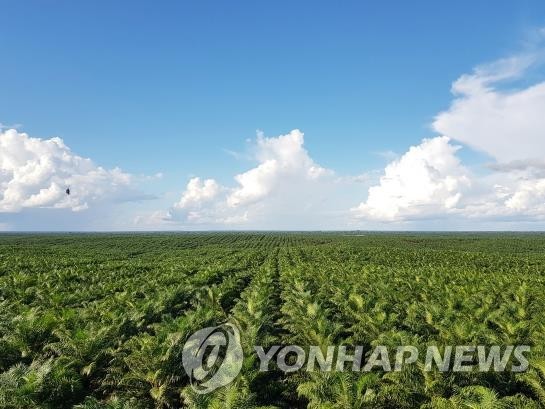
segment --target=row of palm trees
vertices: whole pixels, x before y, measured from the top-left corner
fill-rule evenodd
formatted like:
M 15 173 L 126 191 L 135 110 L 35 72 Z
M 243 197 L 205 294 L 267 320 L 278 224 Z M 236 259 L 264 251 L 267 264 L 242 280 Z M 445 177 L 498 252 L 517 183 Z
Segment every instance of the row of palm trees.
M 281 276 L 290 281 L 295 290 L 286 292 L 282 310 L 287 318 L 285 324 L 295 340 L 307 345 L 363 345 L 367 351 L 378 345 L 414 345 L 423 349 L 428 345 L 532 345 L 530 371 L 523 373 L 456 373 L 426 372 L 422 365 L 409 366 L 400 372 L 369 374 L 326 373 L 310 374 L 297 390 L 307 398 L 311 407 L 347 407 L 348 397 L 344 391 L 351 390 L 353 399 L 349 407 L 440 407 L 447 402 L 455 404 L 460 400 L 464 402 L 459 407 L 488 407 L 484 406 L 464 406 L 487 396 L 496 396 L 499 407 L 531 407 L 545 404 L 543 393 L 545 382 L 542 369 L 544 337 L 545 333 L 542 320 L 544 307 L 542 275 L 526 271 L 519 265 L 520 274 L 514 276 L 505 267 L 490 275 L 494 280 L 493 286 L 483 279 L 488 275 L 455 257 L 442 259 L 437 268 L 429 268 L 427 257 L 411 266 L 399 268 L 376 264 L 390 249 L 383 248 L 379 254 L 346 250 L 325 252 L 314 247 L 309 249 L 307 256 L 287 264 Z M 486 263 L 487 257 L 476 258 L 473 253 L 471 257 L 479 266 Z
M 309 235 L 252 233 L 247 235 L 213 234 L 199 236 L 87 237 L 79 241 L 60 237 L 31 239 L 32 249 L 16 238 L 6 244 L 0 240 L 0 304 L 4 313 L 0 320 L 0 408 L 113 408 L 292 408 L 536 408 L 545 406 L 545 295 L 545 240 L 524 238 L 434 237 Z M 439 372 L 426 370 L 419 361 L 397 372 L 305 371 L 281 373 L 272 359 L 270 372 L 261 372 L 253 346 L 292 345 L 319 346 L 325 356 L 328 345 L 362 346 L 366 355 L 376 346 L 414 345 L 423 352 L 428 345 L 531 345 L 530 369 L 522 373 Z M 233 383 L 208 395 L 195 395 L 180 362 L 184 342 L 195 330 L 231 321 L 239 327 L 245 355 L 242 371 Z
M 228 321 L 236 325 L 241 335 L 241 341 L 244 354 L 244 359 L 241 371 L 234 381 L 225 387 L 206 395 L 198 395 L 189 385 L 182 390 L 182 395 L 184 403 L 187 407 L 197 409 L 213 408 L 246 409 L 275 407 L 267 403 L 277 399 L 274 381 L 271 377 L 271 373 L 260 372 L 258 360 L 253 347 L 259 345 L 266 349 L 277 341 L 275 334 L 277 330 L 275 322 L 278 310 L 277 288 L 278 282 L 277 253 L 276 249 L 255 272 L 249 285 L 241 292 L 240 296 L 228 316 Z
M 132 262 L 111 260 L 107 254 L 102 263 L 99 253 L 92 263 L 86 260 L 78 265 L 78 258 L 57 260 L 45 257 L 39 262 L 31 261 L 33 270 L 23 271 L 30 266 L 15 265 L 15 273 L 2 276 L 4 314 L 0 321 L 0 362 L 2 373 L 0 377 L 0 407 L 26 408 L 45 407 L 70 407 L 74 404 L 92 407 L 107 402 L 134 407 L 171 406 L 171 402 L 179 402 L 180 379 L 184 376 L 179 355 L 186 335 L 202 326 L 225 319 L 224 308 L 229 309 L 234 300 L 250 279 L 254 269 L 264 258 L 263 252 L 249 248 L 244 253 L 222 246 L 205 251 L 190 249 L 195 258 L 174 253 L 165 260 L 158 259 L 162 249 L 157 248 L 149 260 L 138 258 Z M 78 284 L 73 283 L 73 271 L 77 271 Z

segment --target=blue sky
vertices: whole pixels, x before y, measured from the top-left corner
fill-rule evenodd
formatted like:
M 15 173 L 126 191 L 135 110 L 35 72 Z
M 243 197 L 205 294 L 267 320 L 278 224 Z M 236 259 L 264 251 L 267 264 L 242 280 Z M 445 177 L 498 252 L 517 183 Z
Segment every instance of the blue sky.
M 36 138 L 60 137 L 70 151 L 106 169 L 118 167 L 138 180 L 130 189 L 141 193 L 138 200 L 123 210 L 103 207 L 105 214 L 170 211 L 192 177 L 211 178 L 227 190 L 236 188 L 233 176 L 249 171 L 257 162 L 253 153 L 257 129 L 270 138 L 288 134 L 296 128 L 304 132 L 304 148 L 314 163 L 334 172 L 337 178 L 369 174 L 369 185 L 359 186 L 357 194 L 342 192 L 329 201 L 353 207 L 366 200 L 367 188 L 377 183 L 386 165 L 425 139 L 439 135 L 432 125 L 437 114 L 448 110 L 453 101 L 452 83 L 478 65 L 527 52 L 529 42 L 540 48 L 535 37 L 545 22 L 545 4 L 541 1 L 461 1 L 448 5 L 432 1 L 410 2 L 240 2 L 121 2 L 24 1 L 1 3 L 0 63 L 0 123 Z M 55 201 L 3 212 L 0 222 L 7 229 L 30 228 L 54 228 L 43 221 Z M 485 149 L 477 149 L 461 137 L 457 143 L 467 146 L 456 154 L 476 174 L 487 174 L 486 163 L 501 160 Z M 86 221 L 75 225 L 79 228 L 132 228 L 130 224 L 95 224 L 92 214 L 75 213 L 68 218 Z M 335 219 L 325 226 L 311 222 L 293 228 L 335 227 L 382 228 L 374 222 L 354 224 Z M 543 80 L 540 69 L 524 71 L 529 86 Z M 210 217 L 196 228 L 214 228 L 222 225 Z M 179 222 L 168 226 L 188 229 L 186 214 L 175 218 Z M 466 226 L 468 222 L 458 218 L 446 227 Z M 239 228 L 275 227 L 252 222 Z M 408 227 L 427 226 L 420 217 Z M 504 226 L 496 221 L 483 221 L 483 226 Z M 404 228 L 405 224 L 390 224 L 386 227 Z M 33 190 L 51 187 L 34 185 Z

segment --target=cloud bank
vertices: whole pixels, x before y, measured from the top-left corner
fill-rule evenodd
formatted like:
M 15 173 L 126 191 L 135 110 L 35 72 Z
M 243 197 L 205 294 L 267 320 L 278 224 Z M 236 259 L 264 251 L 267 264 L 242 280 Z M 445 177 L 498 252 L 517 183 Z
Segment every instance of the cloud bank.
M 463 191 L 469 187 L 471 183 L 468 172 L 462 165 L 456 154 L 460 147 L 449 144 L 449 138 L 443 136 L 424 140 L 420 145 L 411 147 L 399 160 L 395 160 L 386 167 L 378 185 L 369 188 L 367 200 L 353 209 L 353 214 L 359 218 L 386 221 L 393 221 L 425 216 L 431 216 L 450 212 L 460 201 Z
M 332 218 L 335 214 L 338 228 L 376 228 L 413 222 L 423 225 L 431 220 L 449 220 L 450 224 L 464 222 L 540 221 L 545 219 L 545 82 L 521 86 L 516 82 L 523 79 L 526 72 L 541 63 L 540 53 L 535 52 L 517 55 L 476 67 L 472 73 L 462 75 L 452 84 L 453 100 L 448 109 L 436 115 L 431 128 L 440 135 L 423 140 L 398 157 L 390 156 L 390 162 L 379 174 L 378 180 L 368 179 L 367 198 L 355 181 L 359 178 L 348 175 L 340 176 L 316 163 L 304 147 L 304 134 L 298 130 L 276 137 L 258 135 L 253 156 L 257 166 L 235 176 L 233 186 L 222 186 L 214 179 L 192 178 L 179 200 L 169 212 L 172 220 L 181 220 L 187 223 L 205 223 L 219 225 L 261 226 L 260 220 L 304 219 L 314 223 L 322 218 Z M 458 153 L 465 147 L 484 152 L 492 161 L 476 169 L 464 165 Z M 350 206 L 343 207 L 346 202 L 337 199 L 343 195 L 353 201 Z M 337 201 L 337 205 L 324 205 Z
M 545 222 L 545 82 L 530 82 L 527 74 L 543 64 L 544 52 L 534 50 L 475 67 L 472 72 L 460 76 L 452 85 L 453 98 L 449 107 L 436 115 L 431 125 L 435 136 L 417 142 L 400 155 L 387 152 L 381 155 L 390 162 L 382 169 L 369 171 L 360 175 L 342 175 L 317 163 L 305 148 L 304 134 L 297 128 L 283 135 L 268 137 L 259 132 L 247 154 L 231 154 L 238 160 L 249 160 L 248 170 L 221 181 L 209 175 L 191 177 L 175 198 L 170 198 L 162 207 L 131 216 L 134 228 L 155 229 L 169 228 L 188 229 L 236 228 L 241 229 L 376 229 L 396 227 L 425 228 L 430 222 L 438 229 L 460 226 L 503 226 L 502 222 L 517 223 Z M 0 228 L 6 225 L 6 214 L 43 213 L 49 209 L 64 210 L 74 215 L 96 206 L 146 198 L 138 189 L 139 179 L 117 168 L 106 169 L 72 152 L 60 138 L 42 139 L 31 137 L 14 129 L 6 129 L 0 123 Z M 483 152 L 488 158 L 486 163 L 466 165 L 460 155 L 462 148 Z M 68 186 L 72 192 L 69 196 L 64 192 Z M 369 168 L 362 161 L 361 170 Z
M 98 203 L 123 201 L 140 199 L 146 196 L 138 192 L 134 186 L 132 176 L 118 168 L 106 169 L 94 164 L 92 160 L 74 154 L 60 138 L 43 139 L 31 137 L 14 129 L 9 129 L 0 133 L 0 213 L 18 213 L 25 209 L 40 208 L 68 209 L 75 212 L 84 210 Z M 69 186 L 71 192 L 68 196 L 65 191 Z
M 462 75 L 452 84 L 453 100 L 448 109 L 436 115 L 431 127 L 439 136 L 422 140 L 398 157 L 390 155 L 390 162 L 381 172 L 375 183 L 370 177 L 366 198 L 353 175 L 338 176 L 333 170 L 323 168 L 312 159 L 304 147 L 303 133 L 298 130 L 276 137 L 258 136 L 253 158 L 258 164 L 246 172 L 234 176 L 234 186 L 222 186 L 213 179 L 191 178 L 180 199 L 169 212 L 172 220 L 182 220 L 188 223 L 206 223 L 218 225 L 239 224 L 243 226 L 256 226 L 258 221 L 268 218 L 277 222 L 283 218 L 307 219 L 315 227 L 318 219 L 336 216 L 337 228 L 378 228 L 415 221 L 421 227 L 431 220 L 449 220 L 450 225 L 463 222 L 545 221 L 545 86 L 545 82 L 521 86 L 516 82 L 524 79 L 525 73 L 541 63 L 541 53 L 533 52 L 513 56 L 477 67 L 469 74 Z M 464 146 L 485 153 L 493 163 L 481 164 L 481 169 L 471 170 L 462 163 L 459 152 Z M 352 200 L 351 206 L 342 207 L 346 202 L 337 199 L 344 195 Z M 337 206 L 322 206 L 330 200 L 338 200 Z
M 319 224 L 319 219 L 335 201 L 334 192 L 337 187 L 334 172 L 319 165 L 310 157 L 304 146 L 304 134 L 296 129 L 286 134 L 275 137 L 266 137 L 260 132 L 253 144 L 249 157 L 255 162 L 255 166 L 244 172 L 233 176 L 233 183 L 229 186 L 225 186 L 213 179 L 191 178 L 180 198 L 165 215 L 165 220 L 185 223 L 207 225 L 243 226 L 247 225 L 274 228 L 294 226 L 304 226 L 308 223 Z
M 539 61 L 537 55 L 523 55 L 501 60 L 485 66 L 477 67 L 472 74 L 463 75 L 452 85 L 452 90 L 456 97 L 449 109 L 436 116 L 432 126 L 435 131 L 492 156 L 496 161 L 506 163 L 519 160 L 543 159 L 545 151 L 545 139 L 544 135 L 545 121 L 545 81 L 522 88 L 499 89 L 504 82 L 516 80 L 523 76 L 524 72 Z
M 447 216 L 452 219 L 509 221 L 545 219 L 545 82 L 522 86 L 515 83 L 523 79 L 526 72 L 541 64 L 542 52 L 536 51 L 517 55 L 476 67 L 471 74 L 462 75 L 451 85 L 454 98 L 450 107 L 436 116 L 431 128 L 441 135 L 412 147 L 401 158 L 390 163 L 385 169 L 379 183 L 368 190 L 368 198 L 353 209 L 353 215 L 363 220 L 377 220 L 385 222 L 413 220 Z M 486 165 L 488 173 L 476 175 L 465 169 L 457 155 L 458 147 L 451 141 L 456 141 L 490 156 L 494 162 Z

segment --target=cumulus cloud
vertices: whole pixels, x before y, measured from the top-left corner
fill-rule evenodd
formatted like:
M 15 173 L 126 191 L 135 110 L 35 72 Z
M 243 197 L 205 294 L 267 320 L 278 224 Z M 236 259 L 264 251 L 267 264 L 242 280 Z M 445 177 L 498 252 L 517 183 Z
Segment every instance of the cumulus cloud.
M 175 208 L 184 209 L 194 207 L 199 207 L 203 204 L 212 200 L 218 196 L 222 189 L 220 185 L 214 179 L 207 179 L 203 181 L 198 177 L 194 177 L 189 181 L 185 190 L 179 202 L 174 205 Z
M 483 220 L 545 220 L 545 178 L 537 176 L 527 169 L 516 169 L 493 173 L 474 180 L 474 184 L 476 188 L 463 208 L 459 209 L 459 214 L 467 218 Z
M 252 160 L 256 164 L 246 171 L 233 176 L 233 182 L 223 185 L 214 179 L 191 178 L 180 198 L 169 211 L 160 215 L 161 220 L 171 222 L 181 221 L 184 226 L 238 226 L 262 228 L 379 228 L 399 226 L 402 221 L 418 229 L 429 224 L 441 230 L 444 222 L 467 228 L 498 226 L 497 222 L 506 221 L 510 223 L 544 221 L 545 217 L 545 114 L 545 81 L 529 83 L 527 73 L 544 62 L 544 53 L 535 47 L 529 51 L 476 67 L 471 73 L 460 76 L 452 85 L 453 100 L 450 107 L 435 117 L 432 126 L 437 136 L 410 147 L 403 155 L 388 151 L 381 154 L 389 163 L 383 170 L 369 171 L 358 176 L 340 175 L 317 164 L 310 156 L 304 146 L 304 134 L 298 130 L 274 138 L 258 134 L 250 154 L 228 152 L 238 160 Z M 488 154 L 490 163 L 466 168 L 459 157 L 460 145 Z M 545 38 L 542 29 L 538 36 L 540 42 Z
M 545 139 L 542 134 L 545 126 L 545 81 L 524 87 L 500 87 L 507 82 L 519 79 L 531 67 L 540 61 L 539 53 L 529 53 L 508 58 L 483 66 L 477 67 L 472 74 L 463 75 L 451 86 L 455 97 L 449 109 L 437 115 L 432 125 L 438 133 L 464 143 L 473 148 L 488 154 L 500 162 L 508 162 L 542 157 L 545 150 Z
M 329 187 L 334 183 L 333 172 L 317 164 L 309 155 L 304 146 L 304 134 L 297 129 L 286 134 L 275 137 L 266 137 L 259 133 L 253 146 L 250 158 L 256 162 L 255 166 L 247 171 L 233 176 L 234 184 L 230 186 L 223 186 L 213 179 L 192 178 L 188 183 L 179 201 L 172 206 L 171 213 L 173 218 L 178 218 L 187 223 L 198 224 L 242 225 L 263 220 L 275 214 L 301 215 L 311 207 L 321 205 L 330 192 Z
M 541 179 L 537 180 L 528 180 L 522 181 L 514 192 L 505 202 L 507 208 L 516 211 L 516 212 L 533 213 L 538 216 L 545 217 L 545 179 Z
M 463 193 L 470 185 L 470 181 L 467 170 L 462 166 L 456 154 L 459 147 L 451 144 L 448 137 L 437 137 L 432 139 L 426 139 L 419 145 L 411 147 L 401 158 L 392 162 L 385 168 L 384 173 L 380 178 L 379 184 L 369 188 L 367 200 L 352 210 L 355 217 L 388 221 L 427 216 L 431 216 L 451 211 L 459 202 Z
M 31 137 L 14 129 L 9 129 L 0 133 L 0 212 L 19 212 L 26 208 L 63 208 L 78 211 L 86 209 L 94 203 L 105 201 L 122 201 L 143 198 L 133 187 L 132 176 L 118 168 L 106 169 L 96 165 L 89 159 L 74 154 L 60 138 L 43 139 Z M 67 195 L 64 190 L 70 186 L 71 194 Z
M 534 50 L 476 67 L 472 73 L 463 75 L 452 84 L 454 98 L 449 109 L 436 115 L 432 128 L 443 136 L 427 140 L 413 147 L 398 160 L 392 161 L 385 169 L 379 183 L 369 189 L 367 200 L 352 210 L 355 216 L 369 220 L 395 221 L 444 216 L 473 219 L 490 220 L 545 219 L 545 139 L 543 135 L 545 124 L 545 82 L 515 87 L 516 81 L 523 80 L 528 71 L 542 62 L 543 52 Z M 457 156 L 458 147 L 452 144 L 453 139 L 492 157 L 495 162 L 485 165 L 490 173 L 477 175 L 468 171 Z
M 272 138 L 267 138 L 260 134 L 258 136 L 255 156 L 260 165 L 234 177 L 239 186 L 230 193 L 227 199 L 227 204 L 231 207 L 237 207 L 253 203 L 262 199 L 275 190 L 281 188 L 281 184 L 294 182 L 294 178 L 298 181 L 314 181 L 330 172 L 316 164 L 309 156 L 304 147 L 304 134 L 296 129 L 287 134 Z
M 432 127 L 439 132 L 493 157 L 496 161 L 487 166 L 494 174 L 483 177 L 479 182 L 481 195 L 466 206 L 463 211 L 464 215 L 475 218 L 498 217 L 513 217 L 542 219 L 545 215 L 545 140 L 543 132 L 545 125 L 545 81 L 534 83 L 529 85 L 523 81 L 517 85 L 516 80 L 524 79 L 528 71 L 542 64 L 544 55 L 541 43 L 545 37 L 540 33 L 532 51 L 513 56 L 476 68 L 472 74 L 463 75 L 454 83 L 452 88 L 455 98 L 449 109 L 437 115 Z

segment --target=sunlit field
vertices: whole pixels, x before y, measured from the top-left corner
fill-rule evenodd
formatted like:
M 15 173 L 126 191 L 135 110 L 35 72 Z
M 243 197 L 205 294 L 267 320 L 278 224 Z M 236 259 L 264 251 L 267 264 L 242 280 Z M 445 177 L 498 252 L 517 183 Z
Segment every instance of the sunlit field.
M 545 234 L 462 234 L 241 233 L 163 234 L 88 234 L 0 235 L 0 408 L 176 408 L 181 407 L 246 408 L 259 407 L 306 408 L 540 408 L 545 404 Z M 401 371 L 339 372 L 277 371 L 260 372 L 253 346 L 291 345 L 311 346 L 362 345 L 366 355 L 377 345 L 414 345 L 421 349 L 429 345 L 530 345 L 529 370 L 522 372 L 451 372 L 425 371 L 421 364 L 407 365 Z M 185 341 L 195 330 L 228 322 L 238 326 L 245 358 L 239 376 L 230 384 L 205 395 L 196 394 L 191 388 L 180 358 Z

